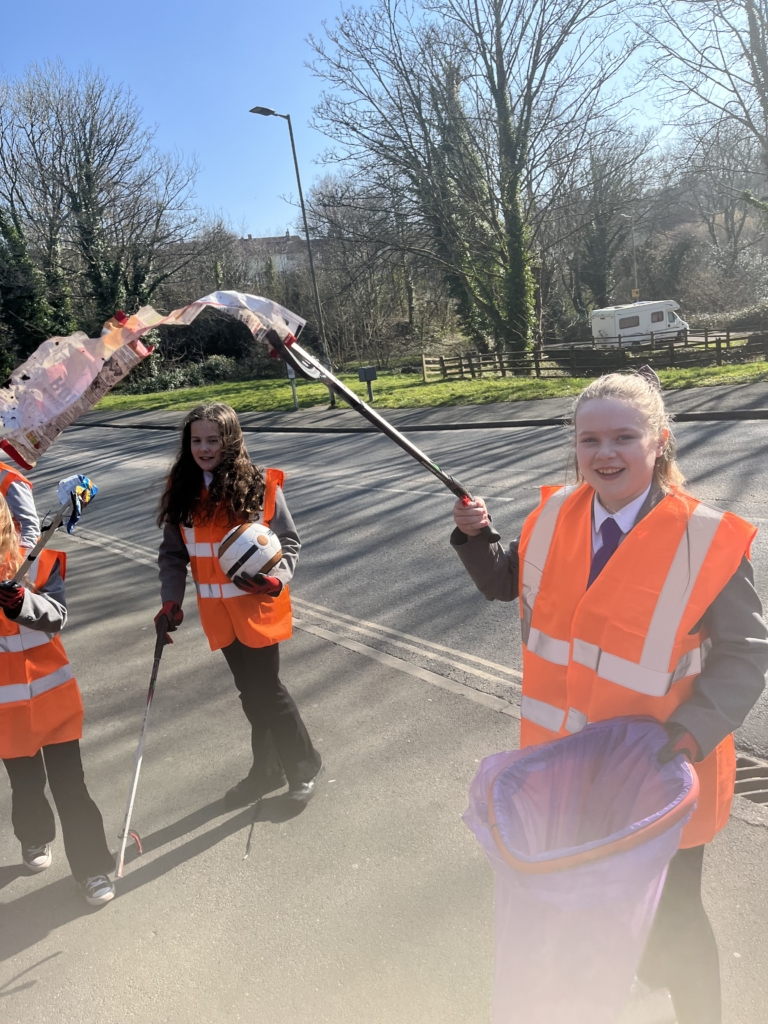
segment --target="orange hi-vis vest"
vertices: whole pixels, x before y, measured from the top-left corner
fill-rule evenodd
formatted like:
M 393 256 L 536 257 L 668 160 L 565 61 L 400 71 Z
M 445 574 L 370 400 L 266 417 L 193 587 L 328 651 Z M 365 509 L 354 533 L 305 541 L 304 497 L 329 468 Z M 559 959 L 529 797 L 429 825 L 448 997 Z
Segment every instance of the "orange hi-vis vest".
M 585 484 L 572 487 L 543 487 L 541 505 L 527 518 L 520 540 L 520 606 L 523 646 L 523 694 L 521 708 L 521 747 L 544 742 L 579 731 L 588 723 L 627 715 L 650 716 L 664 723 L 691 694 L 710 645 L 701 624 L 703 616 L 748 553 L 757 529 L 733 514 L 717 510 L 679 491 L 666 496 L 629 532 L 591 587 L 587 589 L 592 553 L 592 508 L 595 490 Z M 735 753 L 732 735 L 695 767 L 701 784 L 698 808 L 683 833 L 682 848 L 709 842 L 728 821 L 735 779 Z
M 246 646 L 255 648 L 268 646 L 290 638 L 292 634 L 292 615 L 289 589 L 286 585 L 277 597 L 251 595 L 238 588 L 221 569 L 216 556 L 219 544 L 230 529 L 237 524 L 223 514 L 207 520 L 195 515 L 193 527 L 181 527 L 182 536 L 189 553 L 192 576 L 196 586 L 201 623 L 213 651 L 229 646 L 236 638 Z M 282 471 L 271 468 L 266 470 L 264 504 L 263 509 L 256 521 L 268 526 L 274 514 L 277 488 L 282 486 L 285 477 Z
M 33 486 L 31 482 L 14 468 L 6 463 L 0 462 L 0 494 L 6 499 L 9 488 L 15 483 L 20 482 L 28 486 L 31 490 Z M 13 518 L 13 508 L 10 509 Z M 17 522 L 17 529 L 20 529 Z M 22 549 L 22 553 L 26 550 L 27 549 Z
M 9 489 L 14 482 L 21 482 L 26 484 L 31 490 L 33 486 L 31 482 L 13 467 L 0 461 L 0 495 L 6 497 Z
M 32 757 L 44 746 L 78 739 L 82 736 L 83 707 L 79 689 L 59 635 L 28 628 L 0 615 L 0 758 Z M 62 552 L 43 550 L 27 575 L 31 588 L 40 590 L 49 577 L 57 560 L 63 579 L 66 568 L 66 555 Z

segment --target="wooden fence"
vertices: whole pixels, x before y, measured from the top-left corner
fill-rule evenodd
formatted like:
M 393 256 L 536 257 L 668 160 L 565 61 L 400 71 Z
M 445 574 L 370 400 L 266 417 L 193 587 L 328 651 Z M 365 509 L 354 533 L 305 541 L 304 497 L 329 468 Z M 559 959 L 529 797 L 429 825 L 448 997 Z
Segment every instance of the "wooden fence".
M 470 353 L 448 357 L 422 355 L 422 372 L 425 383 L 431 379 L 476 379 L 485 377 L 534 376 L 540 378 L 565 377 L 591 377 L 618 370 L 637 368 L 647 363 L 656 369 L 714 366 L 768 360 L 768 334 L 743 335 L 731 337 L 730 333 L 710 337 L 706 332 L 701 336 L 691 336 L 675 342 L 655 342 L 628 346 L 618 339 L 615 348 L 593 348 L 590 344 L 539 348 L 520 354 L 497 351 L 492 353 Z

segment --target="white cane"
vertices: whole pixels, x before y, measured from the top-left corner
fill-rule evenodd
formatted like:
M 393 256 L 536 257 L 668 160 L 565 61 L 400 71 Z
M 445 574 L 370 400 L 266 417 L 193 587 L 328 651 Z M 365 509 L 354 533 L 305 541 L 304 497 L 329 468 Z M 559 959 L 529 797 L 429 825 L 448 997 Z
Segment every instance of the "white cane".
M 148 726 L 148 717 L 154 694 L 159 667 L 169 622 L 167 616 L 160 616 L 157 622 L 157 637 L 154 654 L 154 660 L 143 717 L 141 733 L 134 760 L 134 772 L 129 792 L 122 830 L 118 837 L 121 841 L 117 870 L 117 878 L 123 877 L 126 846 L 129 837 L 134 839 L 140 854 L 144 851 L 139 834 L 130 830 L 130 825 L 138 784 Z

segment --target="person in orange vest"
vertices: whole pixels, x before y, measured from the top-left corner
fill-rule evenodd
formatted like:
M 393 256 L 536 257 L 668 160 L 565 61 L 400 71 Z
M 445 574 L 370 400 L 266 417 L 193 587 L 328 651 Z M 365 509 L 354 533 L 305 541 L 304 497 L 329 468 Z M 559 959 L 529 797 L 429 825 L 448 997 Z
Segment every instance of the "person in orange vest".
M 31 549 L 37 541 L 40 533 L 40 523 L 32 493 L 32 483 L 15 468 L 0 461 L 0 496 L 4 497 L 8 505 L 19 535 L 19 546 L 25 550 Z
M 196 588 L 201 622 L 212 651 L 221 650 L 232 672 L 244 712 L 251 726 L 252 766 L 247 776 L 225 793 L 227 807 L 247 806 L 288 783 L 288 799 L 303 806 L 313 797 L 322 767 L 321 755 L 314 748 L 296 705 L 279 677 L 279 644 L 292 636 L 292 616 L 289 587 L 299 555 L 300 540 L 282 492 L 284 473 L 275 469 L 262 469 L 251 463 L 235 410 L 222 402 L 196 406 L 184 419 L 180 449 L 170 472 L 157 521 L 164 531 L 159 553 L 162 608 L 154 622 L 164 615 L 172 632 L 183 622 L 182 604 L 189 564 Z M 242 573 L 231 581 L 220 568 L 216 556 L 219 543 L 234 526 L 248 522 L 263 522 L 279 537 L 283 557 L 266 575 Z
M 101 907 L 114 897 L 114 888 L 108 874 L 114 869 L 114 858 L 107 845 L 101 814 L 86 789 L 79 745 L 82 732 L 83 708 L 79 689 L 58 634 L 67 620 L 64 586 L 66 559 L 62 552 L 43 550 L 19 585 L 9 582 L 22 561 L 18 533 L 7 501 L 0 493 L 0 580 L 0 658 L 0 751 L 12 788 L 12 827 L 22 849 L 22 862 L 31 872 L 42 872 L 52 864 L 51 843 L 55 836 L 55 819 L 44 792 L 47 780 L 59 814 L 65 850 L 74 878 L 80 883 L 88 904 Z
M 757 530 L 748 522 L 689 496 L 675 458 L 675 444 L 655 372 L 646 367 L 632 375 L 610 374 L 595 380 L 580 394 L 575 407 L 575 484 L 542 488 L 540 506 L 526 518 L 520 537 L 506 549 L 479 536 L 490 519 L 484 500 L 455 504 L 452 546 L 487 600 L 519 601 L 523 656 L 521 747 L 549 741 L 581 730 L 588 723 L 627 715 L 652 716 L 662 723 L 669 737 L 658 757 L 663 762 L 682 752 L 695 766 L 700 782 L 700 800 L 670 864 L 660 904 L 637 977 L 648 987 L 670 989 L 679 1024 L 720 1024 L 719 951 L 700 897 L 704 847 L 728 821 L 735 780 L 734 733 L 762 693 L 768 664 L 768 637 L 748 555 Z

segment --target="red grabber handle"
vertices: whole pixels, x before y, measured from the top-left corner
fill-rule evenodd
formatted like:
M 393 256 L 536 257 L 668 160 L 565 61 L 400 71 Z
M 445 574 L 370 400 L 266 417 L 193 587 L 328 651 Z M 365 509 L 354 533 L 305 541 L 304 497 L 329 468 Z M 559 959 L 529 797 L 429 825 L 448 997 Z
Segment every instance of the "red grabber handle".
M 481 531 L 479 535 L 484 537 L 489 543 L 495 543 L 501 540 L 500 534 L 493 529 L 491 525 L 486 525 Z M 464 506 L 469 506 L 469 505 L 473 499 L 468 495 L 464 494 L 460 499 Z

